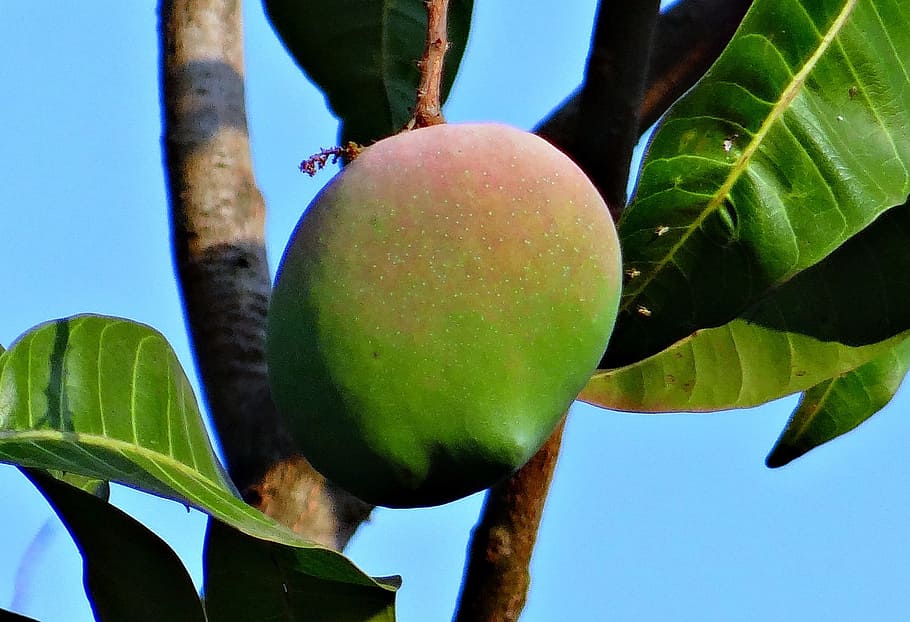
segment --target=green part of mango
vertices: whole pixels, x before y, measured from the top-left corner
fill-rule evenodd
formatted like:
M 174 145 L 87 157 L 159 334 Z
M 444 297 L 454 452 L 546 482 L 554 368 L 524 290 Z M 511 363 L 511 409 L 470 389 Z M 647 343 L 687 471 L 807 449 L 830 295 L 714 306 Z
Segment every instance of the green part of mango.
M 403 133 L 371 145 L 324 188 L 303 215 L 281 261 L 269 312 L 267 354 L 275 405 L 287 417 L 306 458 L 328 478 L 370 503 L 395 507 L 431 506 L 454 500 L 493 485 L 523 465 L 547 439 L 604 354 L 615 321 L 621 286 L 621 263 L 617 235 L 606 205 L 584 173 L 566 156 L 536 136 L 499 124 L 437 125 Z

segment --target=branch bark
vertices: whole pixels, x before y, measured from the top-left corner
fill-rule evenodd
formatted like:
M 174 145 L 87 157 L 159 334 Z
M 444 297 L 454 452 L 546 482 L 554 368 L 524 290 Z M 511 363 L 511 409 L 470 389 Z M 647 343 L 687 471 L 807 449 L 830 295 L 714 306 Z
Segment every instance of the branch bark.
M 448 0 L 426 0 L 428 22 L 426 43 L 424 53 L 418 64 L 420 77 L 412 126 L 417 128 L 446 123 L 442 114 L 441 97 L 441 88 L 445 54 L 448 48 L 447 25 Z
M 642 131 L 650 126 L 680 97 L 700 79 L 726 47 L 752 3 L 752 0 L 686 0 L 663 14 L 658 23 L 656 38 L 660 43 L 654 51 L 641 111 Z
M 163 144 L 168 182 L 174 258 L 188 326 L 211 417 L 216 428 L 232 479 L 248 501 L 309 539 L 341 549 L 367 515 L 371 508 L 325 481 L 295 450 L 289 431 L 271 402 L 264 353 L 265 321 L 271 283 L 264 243 L 265 204 L 253 177 L 244 99 L 241 2 L 234 0 L 161 0 L 159 11 L 161 46 L 161 81 L 164 128 Z
M 751 0 L 684 0 L 659 16 L 655 27 L 654 42 L 647 79 L 639 113 L 638 136 L 659 119 L 667 109 L 707 71 L 726 46 L 751 4 Z M 581 105 L 586 85 L 583 84 L 538 125 L 536 132 L 577 160 L 581 140 L 588 131 L 581 119 Z M 589 165 L 596 168 L 607 164 L 595 161 Z
M 626 201 L 626 185 L 633 150 L 639 135 L 639 116 L 649 61 L 652 37 L 660 6 L 659 0 L 641 0 L 629 3 L 612 0 L 601 0 L 599 7 L 586 69 L 584 86 L 580 94 L 577 123 L 581 130 L 577 134 L 575 158 L 598 189 L 617 220 Z
M 537 454 L 511 478 L 495 487 L 488 493 L 481 519 L 475 528 L 471 542 L 467 569 L 463 582 L 455 622 L 516 622 L 524 607 L 530 582 L 529 567 L 549 487 L 556 465 L 565 424 L 565 417 L 553 434 Z

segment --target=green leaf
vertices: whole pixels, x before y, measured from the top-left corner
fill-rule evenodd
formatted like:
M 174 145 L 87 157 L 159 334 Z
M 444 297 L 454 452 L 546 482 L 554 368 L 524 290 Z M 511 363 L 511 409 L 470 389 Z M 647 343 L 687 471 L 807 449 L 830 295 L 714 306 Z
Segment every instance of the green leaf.
M 110 489 L 109 482 L 105 480 L 86 476 L 80 474 L 67 472 L 59 470 L 47 470 L 48 474 L 59 480 L 83 491 L 93 495 L 105 501 L 109 500 Z
M 209 520 L 204 551 L 205 586 L 204 593 L 209 622 L 230 622 L 236 620 L 298 620 L 334 622 L 395 622 L 394 604 L 396 580 L 379 587 L 341 581 L 332 582 L 311 574 L 309 563 L 300 550 L 249 537 L 216 521 Z
M 33 618 L 27 617 L 23 615 L 0 608 L 0 617 L 6 622 L 40 622 Z
M 705 77 L 671 110 L 654 137 L 642 170 L 637 195 L 619 223 L 627 275 L 619 320 L 604 367 L 625 365 L 657 352 L 697 329 L 723 325 L 741 314 L 751 303 L 822 259 L 888 209 L 903 202 L 910 190 L 910 28 L 910 4 L 897 0 L 756 0 L 733 40 Z
M 640 412 L 711 411 L 754 406 L 787 395 L 803 391 L 836 376 L 851 371 L 901 344 L 910 325 L 910 204 L 891 210 L 820 263 L 804 271 L 752 307 L 741 318 L 717 328 L 699 330 L 660 353 L 629 366 L 596 373 L 580 395 L 580 399 L 612 409 Z
M 901 342 L 910 332 L 880 343 L 857 347 L 822 341 L 803 335 L 776 331 L 740 319 L 721 327 L 701 330 L 654 356 L 625 367 L 595 373 L 577 398 L 582 401 L 614 410 L 648 413 L 679 412 L 709 412 L 757 406 L 777 398 L 807 390 L 833 376 L 854 370 Z
M 205 621 L 205 615 L 191 578 L 175 552 L 154 533 L 125 513 L 105 501 L 56 479 L 48 474 L 34 469 L 25 469 L 24 473 L 52 505 L 73 538 L 83 558 L 85 587 L 96 619 L 102 622 L 119 622 L 127 619 L 133 622 L 158 622 L 162 620 Z
M 227 479 L 212 450 L 192 389 L 173 351 L 163 336 L 152 328 L 123 319 L 92 315 L 84 315 L 49 322 L 29 331 L 0 356 L 0 461 L 36 468 L 53 469 L 114 481 L 190 505 L 252 536 L 310 550 L 304 557 L 312 574 L 334 581 L 352 582 L 368 586 L 379 586 L 344 556 L 307 541 L 242 501 Z
M 809 389 L 803 396 L 799 405 L 766 460 L 768 467 L 781 467 L 811 450 L 853 429 L 886 406 L 892 399 L 910 368 L 910 339 L 905 339 L 888 352 L 844 375 L 829 379 Z
M 342 143 L 349 140 L 365 145 L 400 131 L 411 118 L 419 77 L 417 65 L 425 47 L 427 19 L 424 0 L 263 0 L 269 19 L 285 46 L 308 77 L 323 91 L 334 114 L 340 119 Z M 450 46 L 446 55 L 441 98 L 446 98 L 456 75 L 466 45 L 474 0 L 450 0 L 448 15 L 448 34 Z
M 118 318 L 84 315 L 50 322 L 32 329 L 0 357 L 0 460 L 39 468 L 54 469 L 119 482 L 166 497 L 203 508 L 237 496 L 214 455 L 191 386 L 166 339 L 150 327 Z

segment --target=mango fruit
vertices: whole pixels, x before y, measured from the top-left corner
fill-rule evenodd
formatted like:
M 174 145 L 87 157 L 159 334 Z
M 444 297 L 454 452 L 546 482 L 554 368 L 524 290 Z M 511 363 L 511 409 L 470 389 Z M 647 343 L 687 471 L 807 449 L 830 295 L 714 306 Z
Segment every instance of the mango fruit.
M 302 215 L 281 261 L 269 310 L 267 348 L 270 383 L 277 409 L 288 419 L 305 456 L 326 477 L 368 502 L 391 507 L 429 506 L 451 501 L 491 486 L 520 468 L 544 443 L 600 361 L 615 323 L 621 287 L 621 257 L 616 231 L 605 202 L 580 169 L 564 154 L 534 135 L 501 124 L 445 124 L 400 133 L 369 146 L 327 184 Z

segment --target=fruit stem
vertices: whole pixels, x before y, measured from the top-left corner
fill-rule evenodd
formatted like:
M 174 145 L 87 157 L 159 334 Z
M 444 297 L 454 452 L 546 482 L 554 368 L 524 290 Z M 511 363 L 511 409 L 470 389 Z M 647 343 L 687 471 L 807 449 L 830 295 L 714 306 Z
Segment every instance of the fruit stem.
M 426 6 L 428 19 L 426 44 L 423 56 L 418 63 L 420 77 L 413 119 L 409 123 L 406 129 L 411 129 L 446 123 L 441 108 L 441 85 L 445 54 L 448 48 L 447 23 L 448 0 L 426 0 Z

